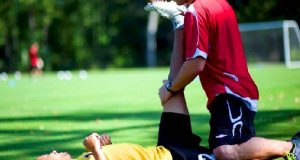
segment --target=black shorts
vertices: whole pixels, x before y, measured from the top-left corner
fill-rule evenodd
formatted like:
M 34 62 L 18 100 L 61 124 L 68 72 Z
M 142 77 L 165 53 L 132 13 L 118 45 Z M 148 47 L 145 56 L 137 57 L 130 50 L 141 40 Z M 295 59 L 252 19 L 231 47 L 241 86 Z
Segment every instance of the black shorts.
M 197 136 L 192 133 L 190 121 L 190 117 L 186 115 L 174 113 L 168 113 L 164 112 L 161 117 L 159 132 L 157 145 L 161 145 L 168 149 L 171 153 L 173 160 L 197 160 L 201 157 L 207 159 L 214 159 L 211 151 L 207 148 L 203 147 L 199 145 L 201 138 Z
M 243 143 L 247 141 L 251 138 L 255 136 L 254 119 L 256 112 L 249 109 L 250 104 L 246 102 L 242 99 L 233 95 L 227 94 L 221 94 L 216 97 L 213 101 L 210 107 L 211 118 L 210 121 L 210 132 L 209 141 L 210 149 L 214 149 L 219 146 L 224 145 L 228 145 L 239 144 Z

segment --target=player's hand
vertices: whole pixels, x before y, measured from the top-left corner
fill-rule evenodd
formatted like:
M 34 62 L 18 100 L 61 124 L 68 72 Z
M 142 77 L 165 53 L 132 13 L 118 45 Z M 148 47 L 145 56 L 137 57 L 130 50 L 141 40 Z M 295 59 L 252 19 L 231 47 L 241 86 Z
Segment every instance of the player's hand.
M 159 94 L 158 92 L 161 102 L 161 104 L 164 105 L 164 103 L 168 101 L 172 96 L 172 95 L 166 88 L 166 86 L 168 82 L 168 80 L 163 80 L 163 84 L 161 88 L 159 90 Z
M 101 134 L 99 138 L 101 146 L 109 145 L 112 144 L 110 136 L 106 134 L 102 134 L 102 136 Z
M 92 133 L 92 134 L 88 136 L 84 139 L 83 143 L 86 149 L 91 152 L 95 152 L 99 151 L 102 147 L 102 146 L 99 140 L 100 139 L 100 135 L 96 133 Z

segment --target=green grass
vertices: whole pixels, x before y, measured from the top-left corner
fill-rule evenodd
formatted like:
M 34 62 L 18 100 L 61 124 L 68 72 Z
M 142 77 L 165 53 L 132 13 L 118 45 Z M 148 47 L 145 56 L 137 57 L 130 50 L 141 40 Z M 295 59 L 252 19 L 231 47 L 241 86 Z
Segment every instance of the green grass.
M 21 80 L 15 81 L 0 81 L 0 160 L 25 160 L 33 159 L 39 155 L 54 150 L 69 152 L 74 158 L 83 152 L 82 139 L 91 132 L 105 132 L 111 135 L 114 143 L 123 142 L 137 143 L 146 146 L 156 145 L 159 118 L 162 110 L 157 94 L 158 89 L 161 85 L 161 81 L 166 77 L 168 70 L 164 69 L 130 69 L 122 70 L 90 71 L 88 79 L 84 80 L 78 79 L 78 72 L 73 72 L 73 78 L 70 82 L 57 80 L 56 73 L 47 73 L 42 77 L 33 80 L 27 75 L 23 75 Z M 288 139 L 300 128 L 300 69 L 289 70 L 280 65 L 250 66 L 250 71 L 260 90 L 259 110 L 256 120 L 257 135 L 269 138 Z M 198 81 L 194 81 L 186 90 L 186 95 L 192 119 L 193 130 L 203 138 L 202 145 L 208 146 L 207 142 L 209 114 L 205 107 L 206 99 Z

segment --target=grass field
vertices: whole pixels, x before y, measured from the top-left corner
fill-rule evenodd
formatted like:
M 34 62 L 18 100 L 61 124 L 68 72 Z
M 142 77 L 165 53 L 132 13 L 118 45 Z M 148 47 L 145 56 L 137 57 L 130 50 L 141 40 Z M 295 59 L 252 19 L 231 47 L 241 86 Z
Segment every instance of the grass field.
M 49 152 L 53 150 L 69 152 L 75 158 L 83 152 L 82 139 L 91 132 L 102 132 L 109 133 L 113 139 L 113 143 L 124 142 L 138 143 L 144 146 L 155 145 L 157 136 L 159 119 L 162 109 L 157 95 L 158 89 L 161 85 L 161 80 L 165 78 L 168 72 L 166 68 L 160 69 L 137 69 L 94 71 L 90 71 L 87 80 L 78 79 L 78 72 L 73 72 L 73 78 L 69 81 L 62 81 L 57 79 L 56 73 L 47 73 L 42 77 L 34 79 L 24 74 L 20 80 L 0 81 L 0 160 L 26 160 L 33 159 L 38 155 Z M 258 65 L 250 67 L 250 71 L 260 91 L 259 111 L 255 122 L 258 136 L 285 140 L 290 138 L 294 133 L 300 129 L 300 69 L 287 69 L 282 65 Z M 208 122 L 209 116 L 205 106 L 206 100 L 205 96 L 201 89 L 198 81 L 194 81 L 186 90 L 186 95 L 192 119 L 193 131 L 203 138 L 202 145 L 207 146 L 207 137 L 209 130 Z

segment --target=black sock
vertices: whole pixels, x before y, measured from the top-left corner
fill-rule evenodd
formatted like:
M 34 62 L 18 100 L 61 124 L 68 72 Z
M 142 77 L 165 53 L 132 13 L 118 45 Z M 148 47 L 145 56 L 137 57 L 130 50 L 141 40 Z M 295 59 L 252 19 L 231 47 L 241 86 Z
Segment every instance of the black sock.
M 192 131 L 190 119 L 190 116 L 183 114 L 167 112 L 163 112 L 161 116 L 160 125 L 159 124 L 158 146 L 160 142 L 171 143 L 175 143 L 189 146 L 194 145 L 199 145 L 201 138 L 193 134 Z

